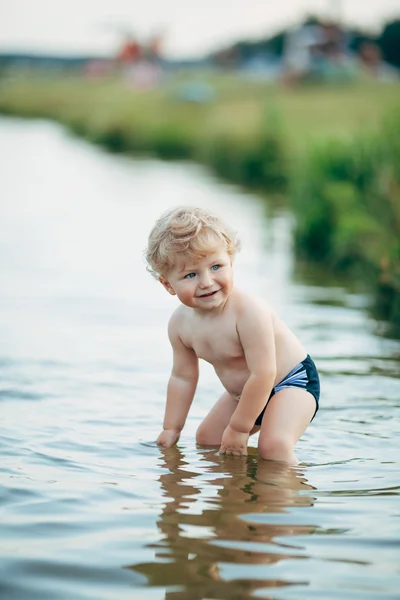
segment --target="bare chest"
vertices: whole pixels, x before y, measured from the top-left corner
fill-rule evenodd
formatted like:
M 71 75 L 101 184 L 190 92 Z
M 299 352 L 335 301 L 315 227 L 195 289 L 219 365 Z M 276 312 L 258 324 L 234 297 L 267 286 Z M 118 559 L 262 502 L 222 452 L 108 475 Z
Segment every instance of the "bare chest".
M 195 327 L 186 332 L 184 343 L 193 349 L 198 357 L 216 366 L 219 363 L 227 363 L 243 356 L 243 352 L 236 329 L 235 325 L 229 324 L 218 324 L 211 322 L 202 323 L 201 326 Z

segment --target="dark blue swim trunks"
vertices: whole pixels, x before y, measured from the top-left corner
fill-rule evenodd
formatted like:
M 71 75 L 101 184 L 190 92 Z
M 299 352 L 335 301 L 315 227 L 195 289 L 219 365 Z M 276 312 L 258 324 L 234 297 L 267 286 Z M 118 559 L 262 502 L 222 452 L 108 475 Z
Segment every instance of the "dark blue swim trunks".
M 282 381 L 273 388 L 269 397 L 268 401 L 279 391 L 286 388 L 298 388 L 303 389 L 311 393 L 315 399 L 316 403 L 316 408 L 313 419 L 319 408 L 320 388 L 320 382 L 318 372 L 315 363 L 308 354 L 307 357 L 293 369 L 288 374 Z M 255 425 L 260 426 L 268 402 L 256 420 Z

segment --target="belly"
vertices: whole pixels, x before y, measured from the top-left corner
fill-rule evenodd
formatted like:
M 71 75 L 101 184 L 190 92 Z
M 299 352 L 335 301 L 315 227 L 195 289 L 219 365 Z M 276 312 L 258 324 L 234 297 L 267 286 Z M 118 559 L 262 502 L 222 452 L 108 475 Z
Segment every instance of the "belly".
M 240 361 L 240 364 L 235 364 L 235 366 L 226 366 L 218 368 L 218 366 L 215 367 L 215 371 L 226 391 L 234 397 L 239 399 L 242 393 L 243 388 L 250 374 L 244 361 Z

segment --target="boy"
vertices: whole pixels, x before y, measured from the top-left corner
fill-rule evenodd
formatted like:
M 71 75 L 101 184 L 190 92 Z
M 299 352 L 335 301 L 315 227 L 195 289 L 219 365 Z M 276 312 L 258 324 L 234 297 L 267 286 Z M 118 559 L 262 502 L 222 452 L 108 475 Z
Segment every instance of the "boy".
M 163 429 L 156 443 L 168 448 L 178 442 L 196 390 L 199 374 L 198 359 L 204 359 L 212 365 L 225 390 L 197 430 L 196 439 L 199 445 L 219 446 L 221 454 L 246 455 L 249 436 L 260 431 L 258 447 L 261 458 L 284 461 L 295 466 L 299 462 L 294 453 L 294 446 L 318 410 L 320 387 L 318 373 L 314 363 L 296 337 L 266 303 L 234 287 L 233 261 L 240 244 L 236 234 L 217 216 L 203 209 L 183 206 L 168 210 L 156 222 L 149 236 L 146 258 L 149 270 L 161 283 L 170 294 L 177 296 L 181 303 L 171 316 L 168 327 L 168 333 L 173 352 L 173 364 L 168 386 Z

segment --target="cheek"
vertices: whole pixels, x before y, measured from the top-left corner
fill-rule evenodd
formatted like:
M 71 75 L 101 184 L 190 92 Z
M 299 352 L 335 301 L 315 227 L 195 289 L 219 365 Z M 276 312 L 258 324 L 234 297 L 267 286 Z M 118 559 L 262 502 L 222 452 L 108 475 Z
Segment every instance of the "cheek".
M 181 285 L 178 293 L 181 298 L 191 298 L 193 295 L 195 291 L 195 286 L 192 284 Z
M 222 283 L 226 286 L 230 286 L 232 283 L 233 278 L 231 273 L 224 273 L 223 277 L 221 277 L 221 283 Z

